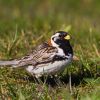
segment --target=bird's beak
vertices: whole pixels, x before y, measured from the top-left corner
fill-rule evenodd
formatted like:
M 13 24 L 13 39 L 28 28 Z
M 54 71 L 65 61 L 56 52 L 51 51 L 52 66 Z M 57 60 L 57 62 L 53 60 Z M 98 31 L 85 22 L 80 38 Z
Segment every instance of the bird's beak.
M 70 35 L 68 35 L 64 37 L 64 39 L 69 40 L 70 40 L 71 36 L 70 38 Z

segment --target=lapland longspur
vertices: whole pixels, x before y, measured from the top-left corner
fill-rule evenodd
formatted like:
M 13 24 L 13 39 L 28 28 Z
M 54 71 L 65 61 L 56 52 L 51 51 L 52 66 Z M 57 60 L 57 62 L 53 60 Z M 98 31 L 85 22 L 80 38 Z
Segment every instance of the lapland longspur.
M 55 33 L 51 36 L 51 37 L 50 41 L 42 44 L 36 47 L 33 51 L 33 52 L 28 55 L 25 56 L 19 59 L 16 59 L 8 61 L 0 61 L 0 66 L 6 66 L 8 65 L 14 67 L 14 68 L 21 67 L 25 68 L 28 72 L 37 77 L 39 77 L 45 74 L 49 75 L 53 75 L 59 72 L 60 72 L 65 69 L 66 66 L 72 61 L 73 55 L 73 50 L 71 46 L 69 41 L 70 39 L 70 37 L 68 33 L 63 31 L 59 31 Z

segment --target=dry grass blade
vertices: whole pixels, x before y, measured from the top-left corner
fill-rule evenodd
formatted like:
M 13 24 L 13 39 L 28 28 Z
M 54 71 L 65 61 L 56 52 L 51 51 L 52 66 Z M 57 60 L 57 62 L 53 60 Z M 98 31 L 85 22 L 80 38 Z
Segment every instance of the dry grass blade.
M 79 61 L 80 60 L 79 57 L 78 58 L 75 54 L 73 57 L 73 61 Z
M 100 54 L 95 44 L 93 44 L 93 47 L 97 56 L 100 57 Z

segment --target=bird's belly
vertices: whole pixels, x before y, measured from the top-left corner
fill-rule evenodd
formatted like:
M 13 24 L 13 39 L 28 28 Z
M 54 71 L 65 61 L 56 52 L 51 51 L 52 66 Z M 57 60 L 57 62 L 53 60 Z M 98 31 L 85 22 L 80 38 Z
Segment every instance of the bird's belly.
M 30 69 L 30 72 L 35 75 L 38 76 L 40 76 L 44 74 L 51 74 L 49 75 L 56 74 L 58 72 L 62 72 L 60 71 L 64 70 L 65 67 L 67 67 L 65 66 L 69 64 L 70 61 L 71 63 L 71 59 L 65 59 L 67 60 L 57 61 L 49 63 L 43 64 L 38 65 L 37 67 L 33 69 L 32 65 L 31 67 L 30 65 L 28 69 L 29 69 Z M 28 70 L 28 71 L 29 71 L 29 70 Z

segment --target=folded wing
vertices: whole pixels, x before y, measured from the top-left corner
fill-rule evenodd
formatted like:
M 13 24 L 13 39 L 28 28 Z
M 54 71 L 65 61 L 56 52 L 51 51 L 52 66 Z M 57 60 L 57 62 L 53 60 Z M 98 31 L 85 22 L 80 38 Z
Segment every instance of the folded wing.
M 49 62 L 53 59 L 53 55 L 54 57 L 57 52 L 58 52 L 56 48 L 49 45 L 50 44 L 44 43 L 40 45 L 34 49 L 31 53 L 27 55 L 22 58 L 9 61 L 0 61 L 0 65 L 5 65 L 3 66 L 8 65 L 10 65 L 14 67 L 17 67 L 31 65 L 35 66 L 38 65 L 36 64 Z

